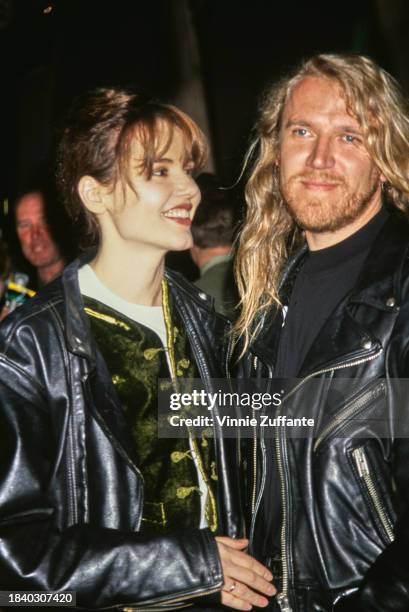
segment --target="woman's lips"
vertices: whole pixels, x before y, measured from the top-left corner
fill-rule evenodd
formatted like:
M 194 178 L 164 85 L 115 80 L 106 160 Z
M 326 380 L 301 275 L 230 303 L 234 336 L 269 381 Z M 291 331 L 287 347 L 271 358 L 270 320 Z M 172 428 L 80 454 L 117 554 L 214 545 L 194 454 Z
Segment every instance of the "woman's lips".
M 188 226 L 192 225 L 191 224 L 191 219 L 189 218 L 184 218 L 170 217 L 166 217 L 172 220 L 181 225 Z
M 191 224 L 190 212 L 192 208 L 192 204 L 182 204 L 162 213 L 164 217 L 181 225 L 190 226 Z

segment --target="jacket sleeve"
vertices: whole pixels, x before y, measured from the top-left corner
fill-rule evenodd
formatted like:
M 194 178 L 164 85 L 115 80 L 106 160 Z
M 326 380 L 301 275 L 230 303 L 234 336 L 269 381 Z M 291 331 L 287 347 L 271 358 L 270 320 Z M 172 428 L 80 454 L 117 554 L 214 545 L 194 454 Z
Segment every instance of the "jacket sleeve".
M 334 612 L 382 612 L 406 612 L 409 608 L 409 561 L 407 552 L 409 544 L 409 533 L 407 521 L 406 526 L 402 525 L 397 532 L 395 541 L 386 548 L 367 573 L 362 584 L 355 594 L 341 599 L 334 607 Z
M 401 437 L 394 442 L 394 453 L 395 479 L 397 487 L 403 499 L 405 509 L 395 526 L 395 540 L 387 546 L 367 572 L 359 589 L 352 595 L 341 599 L 334 607 L 334 612 L 390 612 L 406 612 L 409 608 L 409 557 L 407 552 L 409 547 L 409 473 L 408 469 L 409 463 L 409 440 Z
M 399 377 L 403 379 L 409 379 L 409 354 L 407 349 L 405 355 L 399 359 L 395 371 L 391 373 L 396 380 L 391 382 L 394 394 L 394 414 L 399 428 L 398 435 L 395 439 L 392 446 L 392 459 L 394 483 L 400 502 L 401 510 L 394 529 L 394 541 L 385 548 L 367 572 L 362 583 L 357 591 L 353 594 L 340 600 L 334 607 L 334 612 L 404 612 L 409 610 L 409 542 L 409 420 L 407 409 L 408 398 L 406 390 L 408 385 L 399 383 Z
M 51 419 L 56 417 L 47 408 L 47 402 L 42 387 L 31 374 L 1 354 L 0 364 L 0 589 L 17 590 L 76 591 L 78 607 L 95 608 L 137 603 L 147 605 L 166 603 L 194 598 L 220 590 L 223 582 L 222 571 L 214 538 L 208 530 L 185 530 L 162 536 L 148 535 L 142 532 L 121 531 L 78 522 L 65 529 L 59 529 L 56 520 L 58 504 L 67 503 L 53 495 L 53 481 L 59 468 L 55 450 L 59 446 L 53 438 L 58 429 L 52 426 Z

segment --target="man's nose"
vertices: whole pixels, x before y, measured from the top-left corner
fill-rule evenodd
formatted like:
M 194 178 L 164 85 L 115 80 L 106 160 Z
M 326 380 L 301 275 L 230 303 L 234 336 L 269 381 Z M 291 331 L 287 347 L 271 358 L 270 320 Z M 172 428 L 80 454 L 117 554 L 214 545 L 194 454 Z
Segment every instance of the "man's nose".
M 335 162 L 333 148 L 333 144 L 330 138 L 323 136 L 318 136 L 316 140 L 314 141 L 312 149 L 309 156 L 308 155 L 307 164 L 308 166 L 315 169 L 327 169 L 333 167 Z
M 31 231 L 31 239 L 35 239 L 39 238 L 43 236 L 46 230 L 43 224 L 36 224 L 32 226 Z

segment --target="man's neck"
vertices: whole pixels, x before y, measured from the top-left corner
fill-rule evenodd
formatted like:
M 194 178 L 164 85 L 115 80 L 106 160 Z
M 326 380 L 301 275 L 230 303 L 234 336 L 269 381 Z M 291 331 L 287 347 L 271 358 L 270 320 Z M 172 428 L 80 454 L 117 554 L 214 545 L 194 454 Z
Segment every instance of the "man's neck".
M 197 249 L 196 258 L 195 264 L 201 269 L 211 260 L 215 257 L 222 255 L 228 255 L 231 251 L 231 246 L 220 246 L 212 247 L 204 249 Z
M 62 271 L 66 264 L 65 260 L 62 258 L 51 264 L 37 269 L 38 278 L 41 285 L 45 285 L 50 282 L 59 275 Z

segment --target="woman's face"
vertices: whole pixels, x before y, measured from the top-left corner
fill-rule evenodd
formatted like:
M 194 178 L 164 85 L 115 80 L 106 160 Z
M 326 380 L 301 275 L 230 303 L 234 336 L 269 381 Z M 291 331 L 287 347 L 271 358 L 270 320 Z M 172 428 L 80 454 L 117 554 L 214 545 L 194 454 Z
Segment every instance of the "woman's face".
M 200 192 L 191 175 L 193 164 L 192 160 L 186 159 L 185 143 L 181 131 L 175 127 L 170 145 L 161 159 L 155 160 L 152 177 L 148 179 L 141 172 L 143 150 L 136 137 L 131 145 L 130 168 L 129 174 L 133 189 L 128 185 L 117 184 L 112 194 L 112 204 L 108 210 L 112 226 L 115 230 L 120 241 L 142 247 L 146 251 L 152 250 L 164 253 L 171 250 L 184 250 L 192 247 L 191 223 L 200 200 Z M 104 223 L 100 228 L 104 234 Z

